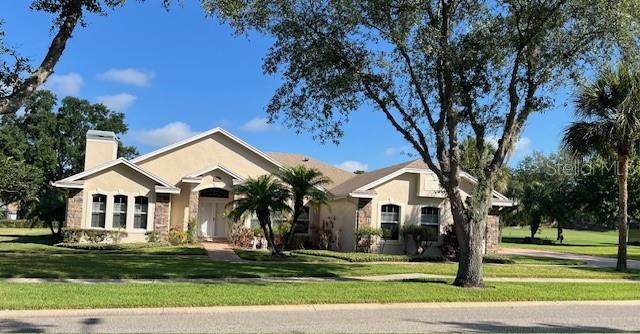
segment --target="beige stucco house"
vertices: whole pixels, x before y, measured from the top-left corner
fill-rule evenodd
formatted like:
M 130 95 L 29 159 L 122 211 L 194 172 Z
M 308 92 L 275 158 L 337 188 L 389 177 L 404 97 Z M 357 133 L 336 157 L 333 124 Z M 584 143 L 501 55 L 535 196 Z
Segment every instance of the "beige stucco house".
M 130 160 L 117 157 L 118 138 L 110 131 L 88 131 L 86 138 L 85 171 L 53 183 L 57 187 L 66 189 L 68 194 L 66 225 L 71 228 L 102 229 L 119 229 L 127 231 L 127 241 L 145 241 L 145 233 L 152 231 L 164 234 L 171 228 L 185 229 L 191 219 L 197 223 L 198 236 L 205 239 L 228 237 L 229 223 L 224 215 L 225 207 L 233 198 L 232 187 L 247 178 L 273 172 L 284 166 L 304 165 L 319 169 L 334 182 L 324 189 L 332 194 L 332 199 L 328 206 L 310 206 L 299 233 L 312 237 L 314 229 L 323 222 L 333 222 L 334 249 L 349 251 L 355 248 L 354 228 L 369 225 L 385 229 L 390 237 L 384 243 L 384 253 L 401 253 L 404 249 L 400 229 L 405 224 L 423 224 L 441 232 L 452 222 L 447 200 L 434 175 L 423 162 L 416 160 L 357 175 L 301 154 L 265 153 L 221 128 L 216 128 Z M 502 208 L 513 204 L 507 197 L 494 192 L 494 209 L 487 228 L 486 240 L 487 250 L 493 249 L 497 245 L 499 229 L 497 212 Z M 464 173 L 462 188 L 469 195 L 476 180 Z M 245 222 L 236 222 L 248 227 L 258 222 L 248 216 Z

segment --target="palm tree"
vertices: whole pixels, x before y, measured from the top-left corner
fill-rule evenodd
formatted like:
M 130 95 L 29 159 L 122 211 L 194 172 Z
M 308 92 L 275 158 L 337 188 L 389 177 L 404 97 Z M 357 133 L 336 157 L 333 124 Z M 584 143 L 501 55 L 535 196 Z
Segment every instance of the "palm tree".
M 275 212 L 289 212 L 290 210 L 288 203 L 290 199 L 290 194 L 288 189 L 277 179 L 270 175 L 263 175 L 256 178 L 247 178 L 243 183 L 236 185 L 232 188 L 232 192 L 240 197 L 229 203 L 228 208 L 227 217 L 236 221 L 240 220 L 246 216 L 255 213 L 257 217 L 264 234 L 268 239 L 268 246 L 273 254 L 280 253 L 273 240 L 275 240 L 271 222 L 271 214 Z
M 576 113 L 581 120 L 573 123 L 565 130 L 563 141 L 565 147 L 577 157 L 597 155 L 608 157 L 615 153 L 617 160 L 617 174 L 619 190 L 618 201 L 618 225 L 619 235 L 617 265 L 617 271 L 624 271 L 627 267 L 627 216 L 628 198 L 627 185 L 629 156 L 640 138 L 640 72 L 634 71 L 624 64 L 620 64 L 617 70 L 608 69 L 600 73 L 596 81 L 581 88 L 576 101 L 577 106 Z
M 293 240 L 299 217 L 304 213 L 304 205 L 305 199 L 313 203 L 326 204 L 329 198 L 323 187 L 331 183 L 331 179 L 323 175 L 319 170 L 312 168 L 308 168 L 303 165 L 298 165 L 293 167 L 286 167 L 282 168 L 275 173 L 289 188 L 290 192 L 290 196 L 293 202 L 293 219 L 289 233 L 284 245 L 286 249 L 290 246 Z

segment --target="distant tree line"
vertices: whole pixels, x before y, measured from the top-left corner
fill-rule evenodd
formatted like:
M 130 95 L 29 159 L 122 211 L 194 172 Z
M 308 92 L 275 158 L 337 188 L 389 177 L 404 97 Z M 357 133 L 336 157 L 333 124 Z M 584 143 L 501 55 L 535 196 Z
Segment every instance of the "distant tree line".
M 25 101 L 24 114 L 7 114 L 0 116 L 0 190 L 0 203 L 4 204 L 19 201 L 20 205 L 20 216 L 24 218 L 33 218 L 45 221 L 51 228 L 52 232 L 58 234 L 59 228 L 54 230 L 53 223 L 63 221 L 65 210 L 65 197 L 63 192 L 51 186 L 49 182 L 61 179 L 82 171 L 84 167 L 85 141 L 86 132 L 91 129 L 96 129 L 112 131 L 119 135 L 126 133 L 128 129 L 124 121 L 124 114 L 110 110 L 102 104 L 93 104 L 88 101 L 74 97 L 66 97 L 59 101 L 53 93 L 47 90 L 38 90 Z M 137 155 L 136 148 L 119 144 L 119 156 L 130 157 Z

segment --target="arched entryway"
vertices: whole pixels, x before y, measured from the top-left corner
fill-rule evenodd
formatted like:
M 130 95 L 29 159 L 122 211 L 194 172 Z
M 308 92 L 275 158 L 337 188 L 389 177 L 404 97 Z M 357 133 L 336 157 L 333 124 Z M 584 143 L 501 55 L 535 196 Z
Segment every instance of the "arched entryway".
M 227 205 L 231 200 L 230 192 L 224 188 L 214 188 L 216 187 L 204 189 L 199 191 L 198 215 L 198 233 L 199 237 L 204 239 L 225 238 L 227 237 L 227 220 L 225 214 L 225 210 Z

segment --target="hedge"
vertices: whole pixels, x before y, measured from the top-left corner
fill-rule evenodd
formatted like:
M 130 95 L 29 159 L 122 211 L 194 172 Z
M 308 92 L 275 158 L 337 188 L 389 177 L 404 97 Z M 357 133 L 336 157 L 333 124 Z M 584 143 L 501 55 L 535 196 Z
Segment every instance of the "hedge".
M 0 219 L 0 228 L 44 228 L 48 227 L 45 222 L 38 220 L 28 220 L 22 219 L 16 220 Z

